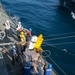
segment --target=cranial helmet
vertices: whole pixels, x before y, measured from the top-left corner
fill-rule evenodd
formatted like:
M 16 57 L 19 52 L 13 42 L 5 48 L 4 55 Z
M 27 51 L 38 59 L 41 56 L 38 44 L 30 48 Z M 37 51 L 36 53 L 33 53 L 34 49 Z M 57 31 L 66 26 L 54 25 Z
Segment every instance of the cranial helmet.
M 32 28 L 29 28 L 30 31 L 32 31 Z
M 48 66 L 48 68 L 52 68 L 52 64 L 49 63 Z
M 6 20 L 7 23 L 9 23 L 9 20 Z
M 21 24 L 21 22 L 18 22 L 18 24 Z

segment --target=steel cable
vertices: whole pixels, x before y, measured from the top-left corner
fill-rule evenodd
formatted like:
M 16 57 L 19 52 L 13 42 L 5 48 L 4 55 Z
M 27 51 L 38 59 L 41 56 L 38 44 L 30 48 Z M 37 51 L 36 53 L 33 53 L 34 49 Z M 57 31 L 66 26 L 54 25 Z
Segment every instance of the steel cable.
M 75 32 L 69 32 L 71 33 L 67 33 L 57 34 L 52 35 L 44 36 L 43 37 L 55 36 L 66 35 L 70 34 L 74 34 Z
M 44 41 L 55 40 L 64 39 L 71 38 L 75 37 L 75 36 L 64 36 L 66 37 L 61 37 L 49 39 L 44 40 Z
M 41 46 L 52 46 L 55 45 L 53 46 L 59 45 L 70 44 L 74 44 L 75 42 L 64 42 L 66 43 L 62 43 L 50 44 L 45 44 Z

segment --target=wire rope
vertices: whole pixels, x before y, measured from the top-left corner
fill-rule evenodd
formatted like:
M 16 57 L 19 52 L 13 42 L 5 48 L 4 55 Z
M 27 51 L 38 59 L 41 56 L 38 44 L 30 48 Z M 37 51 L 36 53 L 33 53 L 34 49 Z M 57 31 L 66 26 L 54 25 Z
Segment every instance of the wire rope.
M 43 37 L 55 36 L 65 35 L 70 34 L 74 34 L 75 32 L 69 32 L 71 33 L 67 33 L 57 34 L 52 35 L 44 36 Z
M 68 36 L 64 37 L 61 37 L 49 39 L 44 40 L 44 41 L 55 40 L 64 39 L 71 38 L 75 37 L 75 36 Z
M 59 45 L 70 44 L 74 44 L 75 42 L 64 42 L 66 43 L 62 43 L 50 44 L 45 44 L 41 46 L 52 46 L 55 45 L 53 46 Z
M 50 57 L 48 58 L 59 68 L 64 75 L 68 75 L 56 64 L 58 63 L 54 63 L 56 62 Z
M 55 45 L 51 44 L 46 44 L 41 46 L 51 46 L 57 49 L 65 52 L 69 54 L 70 55 L 71 55 L 75 56 L 75 54 L 68 51 L 66 50 L 68 49 L 61 49 L 55 46 L 58 44 Z M 75 43 L 75 42 L 69 42 L 69 44 L 71 44 Z M 63 44 L 64 44 L 64 43 L 63 42 Z

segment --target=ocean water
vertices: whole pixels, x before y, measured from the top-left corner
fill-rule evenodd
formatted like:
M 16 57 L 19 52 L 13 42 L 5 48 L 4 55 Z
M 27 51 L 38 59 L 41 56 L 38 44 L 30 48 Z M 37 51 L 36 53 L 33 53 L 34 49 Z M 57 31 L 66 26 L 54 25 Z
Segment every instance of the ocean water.
M 32 35 L 36 35 L 38 36 L 39 34 L 43 34 L 44 38 L 44 41 L 42 47 L 45 50 L 49 50 L 51 53 L 51 55 L 48 59 L 46 56 L 47 61 L 50 63 L 52 63 L 53 67 L 58 74 L 61 75 L 75 75 L 75 18 L 74 20 L 71 14 L 71 11 L 67 8 L 63 6 L 60 6 L 60 4 L 59 0 L 14 0 L 16 1 L 12 0 L 2 0 L 3 5 L 8 14 L 18 16 L 19 20 L 21 21 L 23 26 L 26 28 L 32 28 Z M 56 35 L 58 34 L 63 34 L 61 35 Z M 50 46 L 46 44 L 51 44 Z M 67 34 L 68 33 L 70 34 Z M 53 39 L 54 38 L 56 39 Z M 50 40 L 47 40 L 48 39 Z

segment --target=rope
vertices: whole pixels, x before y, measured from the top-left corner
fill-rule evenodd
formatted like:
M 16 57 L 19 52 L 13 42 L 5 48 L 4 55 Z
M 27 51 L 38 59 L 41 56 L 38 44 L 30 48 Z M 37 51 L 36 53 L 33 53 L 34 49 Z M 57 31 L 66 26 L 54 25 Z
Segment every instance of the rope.
M 49 44 L 44 45 L 42 46 L 51 46 L 57 49 L 65 52 L 69 54 L 70 55 L 75 56 L 75 54 L 67 51 L 67 49 L 61 49 L 55 46 L 56 45 Z
M 75 37 L 75 36 L 65 36 L 67 37 L 62 37 L 50 39 L 45 40 L 43 41 L 55 40 L 62 39 L 71 38 Z
M 59 67 L 51 57 L 48 58 L 59 68 L 64 75 L 68 75 Z
M 42 57 L 50 57 L 51 53 L 49 50 L 43 50 L 43 54 L 44 53 L 47 55 L 45 56 L 42 55 Z M 49 54 L 47 54 L 48 51 Z
M 58 75 L 58 74 L 52 66 L 52 68 L 53 72 L 57 75 Z M 43 60 L 48 62 L 48 60 L 47 59 L 43 57 Z
M 75 32 L 69 32 L 71 33 L 67 33 L 57 34 L 52 35 L 44 36 L 43 37 L 55 36 L 64 35 L 70 34 L 74 34 Z
M 46 44 L 41 46 L 51 46 L 56 45 L 54 46 L 59 45 L 70 44 L 74 44 L 75 42 L 68 42 L 64 43 L 60 43 L 52 44 Z

